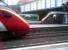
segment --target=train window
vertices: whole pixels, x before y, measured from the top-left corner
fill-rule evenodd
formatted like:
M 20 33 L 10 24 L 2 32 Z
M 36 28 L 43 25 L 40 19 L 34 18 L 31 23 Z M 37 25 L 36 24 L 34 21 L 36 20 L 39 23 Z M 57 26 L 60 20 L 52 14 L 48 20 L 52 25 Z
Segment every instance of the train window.
M 54 19 L 54 23 L 57 24 L 68 24 L 68 14 L 56 14 L 56 17 Z
M 49 17 L 48 16 L 46 20 L 44 20 L 44 23 L 49 24 L 53 24 L 53 16 L 52 18 L 53 14 L 52 13 Z
M 64 17 L 65 17 L 64 20 L 64 24 L 68 24 L 68 14 L 65 14 Z
M 9 12 L 5 11 L 2 12 L 4 18 L 8 19 L 9 17 L 10 19 L 11 15 Z
M 48 16 L 47 19 L 45 19 L 43 23 L 48 24 L 63 24 L 64 20 L 64 14 L 52 14 Z
M 54 24 L 63 24 L 64 14 L 54 14 L 53 16 L 54 20 Z

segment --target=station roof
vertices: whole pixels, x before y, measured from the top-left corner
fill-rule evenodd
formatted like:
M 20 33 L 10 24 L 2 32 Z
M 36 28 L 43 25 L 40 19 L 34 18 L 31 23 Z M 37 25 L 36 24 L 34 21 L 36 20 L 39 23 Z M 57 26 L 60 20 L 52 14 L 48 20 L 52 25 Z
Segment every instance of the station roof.
M 35 1 L 33 0 L 11 0 L 13 1 L 9 0 L 2 0 L 9 5 L 15 5 L 20 4 L 24 4 L 28 2 Z

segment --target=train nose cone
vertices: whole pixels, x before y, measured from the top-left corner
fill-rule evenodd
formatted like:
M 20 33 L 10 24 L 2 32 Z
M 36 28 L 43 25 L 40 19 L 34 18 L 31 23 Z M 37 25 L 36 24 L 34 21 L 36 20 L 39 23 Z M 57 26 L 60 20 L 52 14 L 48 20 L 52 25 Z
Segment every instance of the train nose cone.
M 30 31 L 29 24 L 20 16 L 14 12 L 10 10 L 6 9 L 0 9 L 0 13 L 3 15 L 0 16 L 0 20 L 4 25 L 8 31 L 9 32 L 14 32 L 18 35 L 23 36 L 29 33 Z
M 24 25 L 26 26 L 20 28 L 20 30 L 18 27 L 19 30 L 15 32 L 19 35 L 22 36 L 24 36 L 30 33 L 30 29 L 28 25 Z

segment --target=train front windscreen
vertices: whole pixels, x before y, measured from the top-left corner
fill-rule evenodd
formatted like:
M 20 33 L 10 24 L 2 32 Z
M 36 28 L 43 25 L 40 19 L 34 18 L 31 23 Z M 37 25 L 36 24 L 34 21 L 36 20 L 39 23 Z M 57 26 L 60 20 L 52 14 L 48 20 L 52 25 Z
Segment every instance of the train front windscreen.
M 68 24 L 68 14 L 62 14 L 56 13 L 58 14 L 52 14 L 47 17 L 42 23 L 47 24 Z

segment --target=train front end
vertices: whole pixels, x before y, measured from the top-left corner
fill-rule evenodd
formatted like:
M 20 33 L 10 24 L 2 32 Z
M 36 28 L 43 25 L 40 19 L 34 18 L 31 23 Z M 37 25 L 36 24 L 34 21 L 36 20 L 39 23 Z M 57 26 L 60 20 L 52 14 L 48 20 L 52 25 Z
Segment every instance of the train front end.
M 5 31 L 12 32 L 13 34 L 13 31 L 16 35 L 23 36 L 27 35 L 30 31 L 29 24 L 21 17 L 17 14 L 11 10 L 3 8 L 0 8 L 0 21 L 2 24 L 3 25 L 3 30 L 1 30 L 2 28 L 1 29 L 0 27 L 1 32 Z

